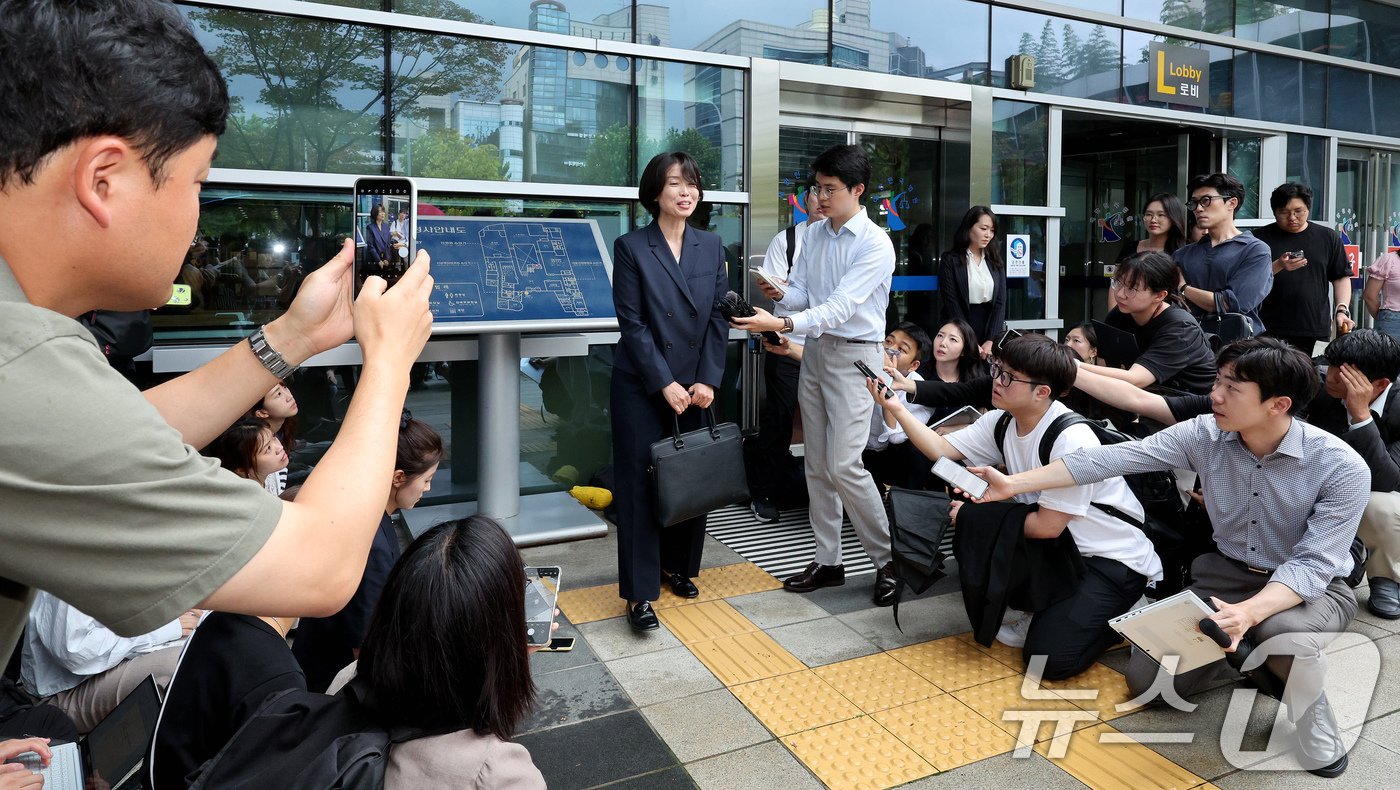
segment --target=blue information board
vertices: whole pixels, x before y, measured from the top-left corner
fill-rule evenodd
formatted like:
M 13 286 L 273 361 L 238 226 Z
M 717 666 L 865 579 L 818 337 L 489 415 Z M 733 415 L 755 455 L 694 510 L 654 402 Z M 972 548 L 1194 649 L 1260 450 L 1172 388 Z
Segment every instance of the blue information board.
M 418 246 L 430 254 L 434 287 L 431 303 L 435 333 L 526 332 L 587 329 L 608 330 L 617 326 L 611 291 L 612 264 L 595 221 L 586 219 L 544 219 L 524 218 L 420 216 L 416 226 Z

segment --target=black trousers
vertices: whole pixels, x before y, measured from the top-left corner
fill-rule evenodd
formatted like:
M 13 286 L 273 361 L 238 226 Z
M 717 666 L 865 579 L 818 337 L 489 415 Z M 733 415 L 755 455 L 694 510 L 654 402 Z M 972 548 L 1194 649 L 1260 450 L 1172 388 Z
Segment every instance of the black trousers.
M 651 483 L 648 471 L 651 444 L 673 433 L 673 413 L 660 394 L 648 394 L 641 379 L 634 374 L 614 369 L 609 393 L 613 439 L 614 501 L 617 513 L 619 596 L 628 601 L 653 601 L 659 596 L 661 569 L 693 578 L 699 574 L 707 518 L 702 516 L 663 529 L 655 516 Z M 700 409 L 689 409 L 680 419 L 681 432 L 697 429 L 704 418 Z
M 795 415 L 797 411 L 800 363 L 788 357 L 764 352 L 764 378 L 765 398 L 759 415 L 759 428 L 747 469 L 747 474 L 751 496 L 787 502 L 796 492 L 790 490 L 794 485 L 803 489 L 800 493 L 805 497 L 805 480 L 791 451 Z
M 1074 676 L 1089 668 L 1105 650 L 1120 641 L 1121 637 L 1107 625 L 1108 621 L 1129 611 L 1145 590 L 1147 578 L 1118 561 L 1101 557 L 1083 557 L 1085 572 L 1076 594 L 1034 615 L 1023 651 L 1023 658 L 1028 662 L 1036 655 L 1047 656 L 1043 679 L 1058 680 Z

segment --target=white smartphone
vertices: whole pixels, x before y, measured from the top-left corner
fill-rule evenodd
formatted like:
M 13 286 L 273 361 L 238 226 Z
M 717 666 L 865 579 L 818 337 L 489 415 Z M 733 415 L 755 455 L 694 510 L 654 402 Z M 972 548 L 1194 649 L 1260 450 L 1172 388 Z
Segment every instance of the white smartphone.
M 945 457 L 941 457 L 934 465 L 932 471 L 941 478 L 950 484 L 960 489 L 973 499 L 979 499 L 985 494 L 989 484 L 981 478 L 975 475 L 959 464 Z
M 786 293 L 786 286 L 782 283 L 769 275 L 761 269 L 753 266 L 749 270 L 755 281 L 767 284 L 779 293 L 779 299 L 785 298 Z
M 555 608 L 557 604 L 558 589 L 561 570 L 559 566 L 546 566 L 542 567 L 525 567 L 525 607 L 527 644 L 534 646 L 545 646 L 551 643 Z

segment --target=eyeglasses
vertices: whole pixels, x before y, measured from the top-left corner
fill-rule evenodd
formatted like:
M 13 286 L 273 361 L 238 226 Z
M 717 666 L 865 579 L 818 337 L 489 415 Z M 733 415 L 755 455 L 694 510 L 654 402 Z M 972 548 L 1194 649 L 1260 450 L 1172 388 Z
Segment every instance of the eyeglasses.
M 1281 218 L 1285 217 L 1300 218 L 1306 218 L 1309 213 L 1309 208 L 1298 208 L 1300 209 L 1288 210 L 1279 210 L 1274 212 L 1274 215 Z
M 1185 202 L 1188 210 L 1193 210 L 1199 207 L 1209 207 L 1211 201 L 1218 199 L 1223 202 L 1231 198 L 1217 194 L 1215 195 L 1205 195 L 1198 198 L 1192 198 Z
M 998 362 L 992 362 L 990 366 L 990 372 L 992 377 L 996 383 L 1003 387 L 1008 387 L 1015 382 L 1021 382 L 1033 386 L 1040 386 L 1044 383 L 1014 377 Z
M 1161 219 L 1168 219 L 1169 215 L 1164 212 L 1144 212 L 1142 216 L 1144 220 Z
M 849 189 L 845 185 L 838 187 L 817 186 L 813 189 L 820 198 L 829 198 L 839 191 Z
M 1120 280 L 1112 280 L 1110 283 L 1110 288 L 1117 291 L 1126 297 L 1132 298 L 1142 293 L 1147 293 L 1146 289 L 1140 289 L 1124 285 Z

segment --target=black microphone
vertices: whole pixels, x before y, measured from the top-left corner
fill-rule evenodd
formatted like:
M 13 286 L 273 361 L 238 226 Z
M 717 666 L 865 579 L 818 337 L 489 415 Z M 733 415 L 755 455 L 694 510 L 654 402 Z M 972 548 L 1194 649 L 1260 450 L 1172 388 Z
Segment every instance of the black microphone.
M 1242 668 L 1252 651 L 1252 644 L 1248 638 L 1242 637 L 1234 652 L 1226 652 L 1225 657 L 1228 664 L 1239 672 L 1249 682 L 1263 694 L 1282 700 L 1283 684 L 1263 663 L 1248 671 Z M 1198 624 L 1200 631 L 1223 648 L 1228 648 L 1232 638 L 1211 618 L 1202 618 Z

